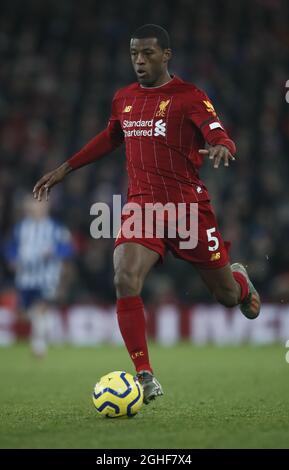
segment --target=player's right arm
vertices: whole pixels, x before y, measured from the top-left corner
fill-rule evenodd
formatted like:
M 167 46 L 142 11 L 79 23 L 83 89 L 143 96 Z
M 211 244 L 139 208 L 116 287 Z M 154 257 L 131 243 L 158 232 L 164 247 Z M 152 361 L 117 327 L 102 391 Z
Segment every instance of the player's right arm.
M 117 115 L 116 104 L 117 93 L 114 97 L 112 104 L 112 113 L 106 128 L 92 139 L 78 152 L 57 168 L 46 174 L 37 182 L 33 189 L 33 197 L 41 201 L 44 192 L 47 201 L 51 188 L 64 179 L 66 175 L 75 170 L 99 159 L 103 156 L 109 153 L 121 145 L 124 141 L 124 137 L 120 122 Z

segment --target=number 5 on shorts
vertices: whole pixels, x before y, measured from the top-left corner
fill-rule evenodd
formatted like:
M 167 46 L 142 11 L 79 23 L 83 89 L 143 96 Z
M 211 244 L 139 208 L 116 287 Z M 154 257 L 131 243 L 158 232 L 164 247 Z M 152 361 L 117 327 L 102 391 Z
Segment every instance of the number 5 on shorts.
M 219 241 L 217 237 L 212 235 L 216 230 L 216 228 L 214 227 L 206 230 L 207 234 L 208 242 L 214 242 L 214 245 L 212 246 L 209 245 L 208 248 L 209 251 L 214 251 L 218 249 L 219 245 Z

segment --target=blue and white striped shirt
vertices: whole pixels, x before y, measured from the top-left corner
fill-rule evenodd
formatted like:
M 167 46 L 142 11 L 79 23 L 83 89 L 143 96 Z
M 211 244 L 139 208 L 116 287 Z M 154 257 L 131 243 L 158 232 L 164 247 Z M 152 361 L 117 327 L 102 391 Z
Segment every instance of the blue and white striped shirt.
M 28 217 L 19 222 L 14 228 L 13 236 L 8 245 L 6 251 L 6 257 L 16 265 L 16 287 L 20 289 L 38 289 L 52 293 L 57 289 L 60 279 L 62 264 L 62 260 L 69 257 L 73 254 L 73 248 L 69 231 L 49 217 L 38 219 Z

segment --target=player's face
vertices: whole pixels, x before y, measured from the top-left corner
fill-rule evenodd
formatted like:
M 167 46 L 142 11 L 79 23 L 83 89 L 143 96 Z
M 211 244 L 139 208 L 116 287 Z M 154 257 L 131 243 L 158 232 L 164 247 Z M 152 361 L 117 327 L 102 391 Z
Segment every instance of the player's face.
M 49 210 L 49 206 L 46 201 L 42 201 L 40 202 L 34 199 L 29 195 L 29 197 L 26 197 L 23 204 L 24 208 L 24 215 L 30 217 L 34 219 L 41 219 L 47 216 Z
M 158 80 L 167 70 L 167 64 L 170 58 L 171 53 L 170 49 L 163 49 L 159 46 L 156 38 L 145 38 L 143 39 L 131 39 L 130 50 L 132 64 L 137 76 L 138 82 L 145 86 L 153 86 Z

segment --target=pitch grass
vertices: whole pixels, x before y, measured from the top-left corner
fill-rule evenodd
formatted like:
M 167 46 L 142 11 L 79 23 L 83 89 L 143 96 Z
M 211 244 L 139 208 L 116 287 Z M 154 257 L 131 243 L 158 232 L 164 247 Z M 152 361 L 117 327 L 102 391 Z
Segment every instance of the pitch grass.
M 165 448 L 289 448 L 289 365 L 285 360 L 286 349 L 282 345 L 255 347 L 250 346 L 234 347 L 193 347 L 190 343 L 181 345 L 169 348 L 151 345 L 151 354 L 156 372 L 165 390 L 165 396 L 148 406 L 143 406 L 139 414 L 133 419 L 108 420 L 98 416 L 92 404 L 91 395 L 94 383 L 102 375 L 110 371 L 122 369 L 133 372 L 130 362 L 123 348 L 112 346 L 93 348 L 53 347 L 45 359 L 37 360 L 31 356 L 27 344 L 0 350 L 0 448 L 7 448 Z

